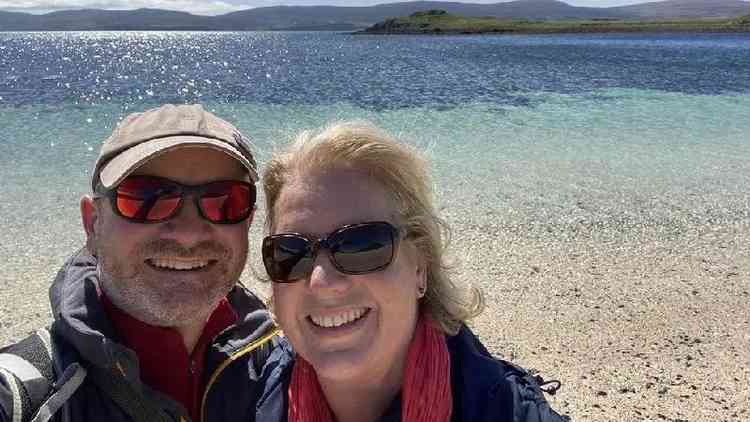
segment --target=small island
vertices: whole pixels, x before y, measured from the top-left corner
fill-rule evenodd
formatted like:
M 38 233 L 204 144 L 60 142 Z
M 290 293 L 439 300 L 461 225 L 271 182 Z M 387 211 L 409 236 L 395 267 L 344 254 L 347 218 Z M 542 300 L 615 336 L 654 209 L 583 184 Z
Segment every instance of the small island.
M 360 34 L 431 34 L 435 35 L 468 34 L 544 34 L 567 33 L 607 33 L 630 32 L 750 32 L 750 15 L 729 19 L 681 19 L 658 21 L 616 20 L 554 21 L 507 19 L 492 17 L 468 17 L 452 15 L 443 10 L 430 10 L 415 13 L 407 17 L 391 18 L 355 33 Z

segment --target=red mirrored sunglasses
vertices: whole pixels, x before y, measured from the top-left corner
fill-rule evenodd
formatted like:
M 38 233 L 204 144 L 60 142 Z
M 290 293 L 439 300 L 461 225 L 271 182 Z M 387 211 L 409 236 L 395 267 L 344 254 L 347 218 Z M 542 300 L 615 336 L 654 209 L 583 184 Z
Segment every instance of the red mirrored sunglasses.
M 201 216 L 212 223 L 221 224 L 236 224 L 248 218 L 254 210 L 256 198 L 256 187 L 248 182 L 232 180 L 211 182 L 206 184 L 193 186 L 184 185 L 168 179 L 152 176 L 128 176 L 116 188 L 98 193 L 97 196 L 108 197 L 116 214 L 130 221 L 141 223 L 156 223 L 165 221 L 177 215 L 183 204 L 186 196 L 191 195 Z

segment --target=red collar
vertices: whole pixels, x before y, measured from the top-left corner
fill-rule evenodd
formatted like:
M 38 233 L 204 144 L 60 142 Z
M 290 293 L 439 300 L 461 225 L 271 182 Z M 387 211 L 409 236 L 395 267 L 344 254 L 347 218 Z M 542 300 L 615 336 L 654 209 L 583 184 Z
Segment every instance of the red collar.
M 141 380 L 148 386 L 171 397 L 185 406 L 193 421 L 200 421 L 200 404 L 205 387 L 204 372 L 206 350 L 216 335 L 237 321 L 238 317 L 226 298 L 221 301 L 209 318 L 192 353 L 188 354 L 181 336 L 175 329 L 150 325 L 138 320 L 116 307 L 102 291 L 101 302 L 114 327 L 126 346 L 134 350 L 139 360 Z

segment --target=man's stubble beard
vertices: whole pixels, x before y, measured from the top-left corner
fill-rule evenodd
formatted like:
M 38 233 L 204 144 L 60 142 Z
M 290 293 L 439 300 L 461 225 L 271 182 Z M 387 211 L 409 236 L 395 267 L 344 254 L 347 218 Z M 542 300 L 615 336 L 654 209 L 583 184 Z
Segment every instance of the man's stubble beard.
M 97 247 L 99 284 L 101 288 L 113 304 L 136 319 L 154 326 L 171 327 L 185 326 L 197 321 L 206 321 L 218 304 L 231 290 L 238 281 L 246 260 L 247 249 L 233 251 L 216 242 L 206 241 L 188 249 L 171 240 L 156 240 L 139 247 L 126 259 L 118 259 L 104 247 Z M 156 256 L 191 257 L 209 257 L 217 260 L 210 272 L 205 273 L 206 279 L 195 282 L 186 282 L 177 276 L 170 280 L 169 274 L 154 276 L 146 275 L 155 271 L 145 263 L 145 258 Z

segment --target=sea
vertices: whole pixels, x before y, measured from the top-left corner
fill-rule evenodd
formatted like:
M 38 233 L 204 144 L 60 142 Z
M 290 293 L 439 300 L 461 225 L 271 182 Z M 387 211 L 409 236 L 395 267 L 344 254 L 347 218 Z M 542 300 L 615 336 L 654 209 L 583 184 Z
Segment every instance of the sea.
M 633 239 L 647 229 L 673 238 L 698 227 L 732 227 L 747 232 L 750 217 L 750 34 L 613 34 L 496 36 L 385 36 L 322 32 L 38 32 L 0 34 L 0 297 L 34 279 L 47 285 L 64 258 L 84 243 L 77 202 L 89 189 L 90 172 L 101 143 L 125 115 L 167 103 L 199 103 L 236 125 L 252 140 L 260 165 L 303 130 L 318 128 L 336 120 L 369 120 L 425 153 L 431 164 L 439 211 L 462 232 L 494 230 L 573 239 L 581 233 Z M 263 225 L 255 224 L 252 233 L 255 248 Z

